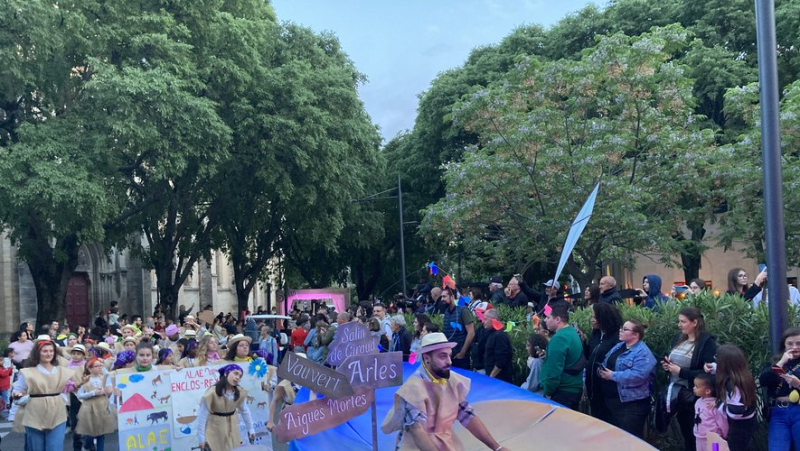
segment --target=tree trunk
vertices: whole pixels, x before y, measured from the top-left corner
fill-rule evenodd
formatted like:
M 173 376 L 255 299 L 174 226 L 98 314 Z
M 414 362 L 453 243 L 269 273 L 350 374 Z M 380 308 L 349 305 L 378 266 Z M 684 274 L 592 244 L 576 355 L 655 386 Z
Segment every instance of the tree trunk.
M 382 275 L 383 269 L 381 257 L 380 253 L 376 251 L 372 253 L 372 260 L 371 264 L 365 264 L 364 259 L 361 259 L 358 264 L 353 266 L 354 277 L 356 284 L 356 291 L 360 301 L 369 299 L 369 295 L 374 292 L 376 286 L 378 281 Z M 371 270 L 371 275 L 366 277 L 367 270 Z
M 699 271 L 701 267 L 701 263 L 703 248 L 702 241 L 706 231 L 702 223 L 697 224 L 687 224 L 690 229 L 691 238 L 688 244 L 682 247 L 681 258 L 681 262 L 683 267 L 685 282 L 688 284 L 691 280 L 699 277 Z
M 19 245 L 25 250 L 26 260 L 33 280 L 37 295 L 37 306 L 36 329 L 37 334 L 43 325 L 55 320 L 64 323 L 66 310 L 65 306 L 68 284 L 78 264 L 78 252 L 79 248 L 77 236 L 73 234 L 55 242 L 55 247 L 51 247 L 43 235 L 37 234 L 35 230 L 31 230 L 26 238 Z M 56 258 L 57 254 L 62 258 Z

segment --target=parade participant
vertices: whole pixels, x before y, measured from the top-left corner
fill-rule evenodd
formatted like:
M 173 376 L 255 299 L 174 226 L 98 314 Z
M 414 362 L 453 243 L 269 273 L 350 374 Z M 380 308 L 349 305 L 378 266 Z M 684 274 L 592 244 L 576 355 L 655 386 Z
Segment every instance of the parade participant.
M 68 365 L 69 368 L 76 372 L 75 377 L 76 382 L 80 382 L 80 378 L 83 374 L 86 361 L 86 351 L 84 346 L 76 343 L 72 348 L 70 354 L 72 358 Z M 78 414 L 82 404 L 77 394 L 73 392 L 69 396 L 68 415 L 70 427 L 74 430 L 78 421 Z M 83 440 L 79 433 L 72 433 L 73 451 L 81 451 L 83 446 Z
M 236 364 L 229 364 L 219 369 L 220 376 L 218 382 L 203 395 L 198 412 L 198 439 L 200 449 L 204 449 L 207 444 L 213 450 L 230 450 L 239 446 L 242 442 L 239 431 L 239 414 L 247 428 L 250 442 L 255 439 L 255 432 L 250 411 L 245 401 L 248 392 L 238 386 L 243 373 L 243 368 Z
M 174 354 L 171 348 L 165 348 L 164 349 L 160 349 L 158 355 L 157 366 L 168 365 L 174 365 Z
M 228 351 L 224 360 L 230 362 L 241 362 L 248 363 L 252 361 L 252 357 L 250 357 L 250 346 L 252 339 L 241 334 L 237 334 L 229 338 L 228 343 Z
M 294 402 L 296 395 L 300 388 L 300 386 L 293 382 L 287 379 L 284 379 L 276 385 L 272 394 L 272 399 L 270 404 L 269 417 L 266 427 L 269 431 L 273 431 L 280 412 L 286 406 L 291 406 Z M 303 353 L 295 353 L 298 357 L 307 358 L 307 356 Z M 311 395 L 314 395 L 312 391 Z
M 213 364 L 221 360 L 221 358 L 218 352 L 219 348 L 219 344 L 217 340 L 213 335 L 206 333 L 198 344 L 197 351 L 197 366 L 204 366 Z
M 135 337 L 127 337 L 123 339 L 122 344 L 122 350 L 136 351 L 135 350 L 137 345 L 137 341 Z
M 67 414 L 65 400 L 61 395 L 67 388 L 69 380 L 74 376 L 74 371 L 61 367 L 56 359 L 56 344 L 49 340 L 37 340 L 28 362 L 28 366 L 20 371 L 12 391 L 14 397 L 20 405 L 25 405 L 25 414 L 21 423 L 25 429 L 26 449 L 33 451 L 63 451 Z
M 154 363 L 154 354 L 153 345 L 148 342 L 141 342 L 136 347 L 134 365 L 116 371 L 117 374 L 146 372 L 158 369 Z M 122 355 L 131 351 L 123 351 Z
M 457 344 L 448 341 L 444 333 L 432 333 L 425 336 L 421 342 L 422 364 L 408 379 L 395 394 L 394 405 L 385 418 L 382 427 L 383 432 L 387 434 L 400 430 L 397 443 L 405 448 L 429 450 L 442 449 L 460 449 L 464 447 L 453 433 L 452 428 L 454 422 L 458 421 L 474 436 L 491 449 L 497 451 L 506 449 L 494 439 L 480 419 L 474 414 L 472 406 L 465 400 L 470 386 L 470 379 L 450 371 L 452 350 Z
M 111 388 L 106 386 L 107 375 L 103 374 L 103 363 L 96 357 L 86 362 L 84 376 L 78 389 L 77 396 L 81 401 L 81 407 L 77 417 L 77 425 L 74 435 L 83 436 L 83 448 L 88 449 L 94 449 L 98 451 L 104 451 L 105 435 L 113 433 L 116 428 L 116 424 L 110 414 L 108 396 L 111 392 Z
M 182 355 L 178 363 L 178 366 L 184 368 L 189 368 L 197 366 L 197 351 L 198 343 L 194 340 L 190 340 L 186 346 Z

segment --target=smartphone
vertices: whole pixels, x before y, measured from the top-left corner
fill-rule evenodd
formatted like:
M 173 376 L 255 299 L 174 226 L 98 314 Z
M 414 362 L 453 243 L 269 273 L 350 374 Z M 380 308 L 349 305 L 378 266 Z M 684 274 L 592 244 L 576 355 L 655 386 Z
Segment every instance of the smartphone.
M 776 374 L 781 375 L 786 374 L 786 372 L 782 367 L 776 366 L 772 366 L 771 369 L 772 372 Z
M 767 269 L 767 265 L 763 263 L 760 263 L 758 266 L 758 268 L 759 272 L 763 272 Z

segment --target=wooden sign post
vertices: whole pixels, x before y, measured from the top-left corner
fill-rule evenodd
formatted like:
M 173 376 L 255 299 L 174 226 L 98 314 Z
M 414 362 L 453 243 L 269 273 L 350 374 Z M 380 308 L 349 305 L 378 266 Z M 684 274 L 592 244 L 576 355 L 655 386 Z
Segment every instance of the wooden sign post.
M 373 393 L 378 388 L 403 385 L 403 352 L 390 352 L 361 355 L 348 357 L 336 370 L 345 375 L 353 387 L 369 387 Z M 373 450 L 377 451 L 378 447 L 377 426 L 377 408 L 373 397 L 371 408 Z
M 283 443 L 318 433 L 344 423 L 350 419 L 366 412 L 369 406 L 374 403 L 374 390 L 366 388 L 358 388 L 353 395 L 336 399 L 328 398 L 323 398 L 291 406 L 285 409 L 279 414 L 280 420 L 275 429 L 278 441 Z
M 345 396 L 349 396 L 353 394 L 353 389 L 343 374 L 332 369 L 325 367 L 307 359 L 298 356 L 292 352 L 287 352 L 282 361 L 277 373 L 280 378 L 287 379 L 300 385 L 308 388 L 329 398 L 339 398 Z
M 367 326 L 359 323 L 352 322 L 339 325 L 335 334 L 333 342 L 328 346 L 329 352 L 326 362 L 332 366 L 338 366 L 347 358 L 353 356 L 378 353 L 378 348 L 379 338 L 372 336 Z

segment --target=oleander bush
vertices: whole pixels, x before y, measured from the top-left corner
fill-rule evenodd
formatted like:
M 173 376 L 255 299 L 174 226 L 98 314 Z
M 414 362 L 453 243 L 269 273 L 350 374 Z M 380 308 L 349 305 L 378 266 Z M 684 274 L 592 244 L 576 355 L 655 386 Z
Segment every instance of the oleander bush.
M 685 306 L 693 306 L 699 308 L 705 319 L 707 330 L 715 336 L 718 344 L 733 344 L 741 348 L 749 358 L 750 366 L 756 378 L 771 359 L 769 340 L 769 318 L 767 305 L 763 303 L 754 308 L 751 302 L 744 301 L 741 297 L 725 294 L 718 296 L 706 291 L 705 293 L 684 299 L 660 304 L 657 309 L 651 310 L 625 304 L 619 304 L 622 320 L 637 319 L 647 326 L 644 341 L 653 352 L 658 360 L 667 355 L 678 332 L 677 325 L 678 311 Z M 514 308 L 500 304 L 497 308 L 503 323 L 514 322 L 509 334 L 514 350 L 514 382 L 519 385 L 525 381 L 528 373 L 525 343 L 529 334 L 533 333 L 533 325 L 525 319 L 526 313 L 524 308 Z M 665 434 L 649 437 L 651 442 L 659 449 L 680 449 L 681 440 L 678 429 L 674 426 Z M 588 308 L 576 308 L 569 320 L 588 336 L 591 331 L 590 319 L 592 311 Z M 800 308 L 789 304 L 787 313 L 789 326 L 800 325 Z M 757 449 L 766 449 L 766 424 L 762 422 L 754 440 Z M 661 386 L 667 379 L 665 371 L 658 371 L 657 385 Z M 442 327 L 442 315 L 433 315 L 432 321 Z M 413 324 L 413 315 L 407 315 L 408 325 Z M 476 329 L 483 327 L 476 318 Z

